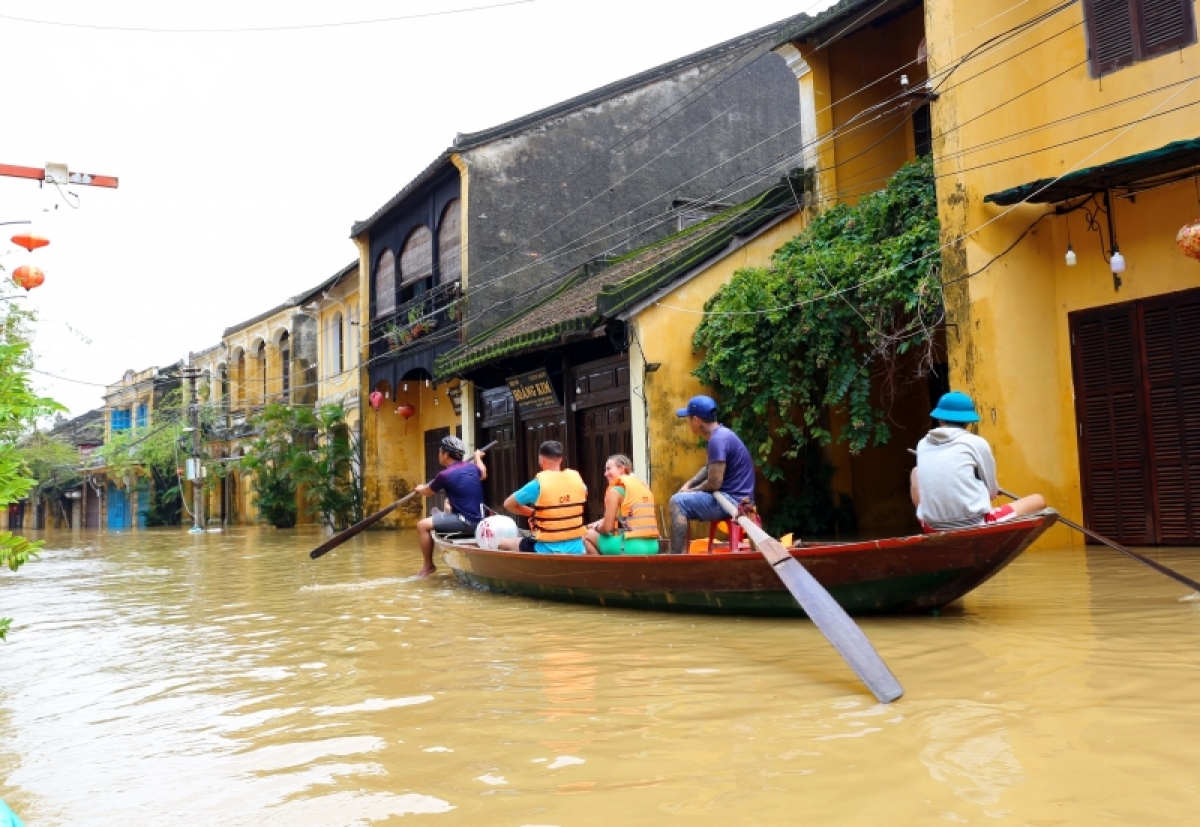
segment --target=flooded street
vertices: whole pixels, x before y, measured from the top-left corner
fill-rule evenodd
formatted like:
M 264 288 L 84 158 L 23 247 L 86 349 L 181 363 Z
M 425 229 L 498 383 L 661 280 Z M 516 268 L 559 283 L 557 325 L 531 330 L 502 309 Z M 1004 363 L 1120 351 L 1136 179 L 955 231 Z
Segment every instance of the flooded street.
M 1200 801 L 1200 703 L 1200 603 L 1169 579 L 1104 549 L 1030 553 L 943 616 L 866 619 L 861 624 L 908 693 L 893 706 L 878 706 L 808 621 L 676 616 L 550 604 L 472 592 L 457 585 L 444 567 L 429 581 L 412 580 L 420 561 L 413 533 L 368 533 L 315 562 L 306 553 L 324 537 L 315 531 L 278 532 L 239 529 L 193 537 L 179 531 L 55 537 L 39 561 L 0 579 L 0 609 L 15 620 L 8 644 L 0 644 L 0 795 L 31 825 L 345 825 L 423 822 L 448 825 L 775 824 L 1194 824 Z M 1200 553 L 1152 549 L 1151 554 L 1191 577 L 1200 576 Z

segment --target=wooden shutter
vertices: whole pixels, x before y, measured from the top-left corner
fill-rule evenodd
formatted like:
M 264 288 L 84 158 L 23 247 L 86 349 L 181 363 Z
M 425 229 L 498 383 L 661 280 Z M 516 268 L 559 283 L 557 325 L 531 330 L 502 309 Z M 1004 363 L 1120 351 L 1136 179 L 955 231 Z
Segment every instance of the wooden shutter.
M 1180 48 L 1196 40 L 1192 8 L 1193 0 L 1137 0 L 1137 25 L 1139 57 L 1143 59 Z
M 450 427 L 443 427 L 424 431 L 425 474 L 424 482 L 430 482 L 442 469 L 438 457 L 441 440 L 445 437 L 450 435 Z M 445 510 L 446 497 L 445 493 L 438 493 L 426 499 L 426 516 L 430 516 L 434 507 Z
M 1135 43 L 1131 3 L 1137 0 L 1084 0 L 1084 4 L 1089 44 L 1089 53 L 1093 74 L 1099 76 L 1132 64 L 1135 58 Z
M 1145 302 L 1142 319 L 1146 354 L 1146 384 L 1149 403 L 1151 463 L 1157 516 L 1157 542 L 1165 544 L 1192 544 L 1200 542 L 1200 515 L 1196 512 L 1200 499 L 1200 297 L 1193 290 L 1189 300 L 1181 300 L 1178 296 Z
M 395 257 L 390 249 L 384 251 L 380 257 L 376 267 L 375 286 L 375 301 L 373 318 L 381 318 L 394 310 L 396 305 L 395 272 Z
M 403 247 L 400 258 L 401 286 L 406 286 L 416 281 L 431 277 L 433 272 L 432 251 L 432 235 L 427 227 L 422 225 L 414 229 L 410 234 Z
M 461 217 L 460 200 L 454 199 L 444 209 L 438 231 L 439 283 L 445 284 L 460 281 L 462 272 L 461 237 Z
M 1085 521 L 1096 532 L 1121 542 L 1141 544 L 1152 542 L 1153 530 L 1143 423 L 1141 375 L 1134 305 L 1070 314 Z

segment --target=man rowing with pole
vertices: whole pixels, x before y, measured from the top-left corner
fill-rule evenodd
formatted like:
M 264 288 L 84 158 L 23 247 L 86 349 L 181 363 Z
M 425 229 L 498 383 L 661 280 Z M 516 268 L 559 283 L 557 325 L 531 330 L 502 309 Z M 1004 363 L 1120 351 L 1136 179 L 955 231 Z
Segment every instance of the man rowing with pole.
M 436 569 L 433 560 L 433 532 L 473 534 L 482 516 L 484 493 L 482 482 L 488 475 L 483 460 L 484 452 L 477 449 L 471 462 L 465 461 L 466 446 L 461 440 L 454 436 L 445 436 L 439 445 L 438 460 L 443 469 L 427 484 L 418 484 L 413 490 L 426 498 L 445 491 L 448 499 L 448 511 L 439 512 L 418 522 L 417 527 L 419 544 L 424 564 L 417 576 L 423 578 L 430 576 Z

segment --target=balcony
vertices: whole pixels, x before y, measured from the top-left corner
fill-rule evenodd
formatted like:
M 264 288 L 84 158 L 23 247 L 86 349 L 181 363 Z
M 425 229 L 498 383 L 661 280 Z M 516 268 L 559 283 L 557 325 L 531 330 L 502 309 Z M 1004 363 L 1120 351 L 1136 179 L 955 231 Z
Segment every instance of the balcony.
M 437 286 L 402 304 L 393 311 L 373 320 L 370 327 L 370 344 L 369 355 L 372 360 L 394 354 L 450 341 L 457 343 L 465 308 L 460 281 Z

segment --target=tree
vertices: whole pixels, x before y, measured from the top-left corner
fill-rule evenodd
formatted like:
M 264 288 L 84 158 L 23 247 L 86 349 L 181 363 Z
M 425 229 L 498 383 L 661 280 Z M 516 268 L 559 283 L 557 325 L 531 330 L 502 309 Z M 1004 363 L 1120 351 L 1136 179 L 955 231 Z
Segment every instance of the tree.
M 316 431 L 316 447 L 309 452 L 297 455 L 294 469 L 297 480 L 302 484 L 307 508 L 311 515 L 318 516 L 337 532 L 363 519 L 363 492 L 358 442 L 347 423 L 345 408 L 339 404 L 321 407 L 310 413 L 305 410 L 303 416 L 304 422 L 310 422 Z
M 33 316 L 14 307 L 9 301 L 7 310 L 0 324 L 0 508 L 25 498 L 36 483 L 31 477 L 18 449 L 18 441 L 31 430 L 37 417 L 65 409 L 52 400 L 38 395 L 32 388 L 27 371 L 31 361 L 26 328 Z M 43 542 L 33 542 L 7 531 L 0 533 L 0 564 L 15 572 L 35 556 Z M 0 639 L 5 639 L 12 619 L 0 618 Z M 11 292 L 7 289 L 0 288 L 0 298 Z
M 311 418 L 312 412 L 272 402 L 252 417 L 251 423 L 258 433 L 247 447 L 239 466 L 251 473 L 251 490 L 254 495 L 260 519 L 278 528 L 290 528 L 295 525 L 298 517 L 297 499 L 298 483 L 296 472 L 298 457 L 307 452 L 315 431 Z
M 77 486 L 82 480 L 79 450 L 75 445 L 45 433 L 35 432 L 20 440 L 18 452 L 27 475 L 36 482 L 28 495 L 31 501 L 43 499 L 59 504 L 67 491 Z
M 769 267 L 741 270 L 708 301 L 693 343 L 703 356 L 694 374 L 718 393 L 731 425 L 742 437 L 768 480 L 783 480 L 786 462 L 805 462 L 804 476 L 817 486 L 828 476 L 810 464 L 821 459 L 810 448 L 831 443 L 830 409 L 845 411 L 847 423 L 837 435 L 854 453 L 889 439 L 886 407 L 874 401 L 921 374 L 933 361 L 934 332 L 942 320 L 938 218 L 931 159 L 921 158 L 900 168 L 883 190 L 863 197 L 855 206 L 840 204 L 816 217 L 802 233 L 775 252 Z M 834 505 L 817 522 L 833 520 Z M 808 500 L 832 502 L 831 498 L 809 495 Z

